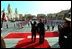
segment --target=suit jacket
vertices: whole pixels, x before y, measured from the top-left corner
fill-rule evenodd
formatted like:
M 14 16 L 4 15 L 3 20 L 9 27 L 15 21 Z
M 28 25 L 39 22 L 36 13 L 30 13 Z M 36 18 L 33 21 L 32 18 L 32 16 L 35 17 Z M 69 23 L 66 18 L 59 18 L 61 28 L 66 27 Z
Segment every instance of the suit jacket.
M 37 28 L 38 28 L 38 32 L 42 34 L 44 34 L 45 30 L 44 25 L 43 23 L 38 23 Z

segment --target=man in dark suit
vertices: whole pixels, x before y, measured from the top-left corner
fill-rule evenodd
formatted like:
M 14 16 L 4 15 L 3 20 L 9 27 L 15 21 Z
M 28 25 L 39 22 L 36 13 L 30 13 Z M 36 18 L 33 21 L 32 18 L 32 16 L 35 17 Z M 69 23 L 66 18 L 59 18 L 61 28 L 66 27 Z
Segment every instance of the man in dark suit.
M 59 33 L 59 42 L 60 48 L 71 48 L 71 35 L 70 22 L 71 20 L 67 19 L 69 18 L 65 18 L 65 21 L 63 25 L 59 25 L 58 27 Z
M 44 42 L 45 30 L 44 25 L 41 19 L 40 20 L 37 26 L 38 27 L 39 39 L 39 43 L 43 43 Z
M 34 43 L 36 39 L 36 35 L 37 27 L 36 29 L 37 25 L 36 27 L 36 21 L 32 22 L 34 23 L 31 22 L 31 27 L 32 25 L 31 29 L 32 35 L 32 40 Z

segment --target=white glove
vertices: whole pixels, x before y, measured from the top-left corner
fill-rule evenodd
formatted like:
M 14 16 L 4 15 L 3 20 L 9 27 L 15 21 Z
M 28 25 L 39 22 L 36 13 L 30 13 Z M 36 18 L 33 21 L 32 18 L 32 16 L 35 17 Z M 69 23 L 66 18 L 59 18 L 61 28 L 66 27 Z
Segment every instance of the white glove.
M 64 36 L 64 38 L 67 38 L 67 36 Z

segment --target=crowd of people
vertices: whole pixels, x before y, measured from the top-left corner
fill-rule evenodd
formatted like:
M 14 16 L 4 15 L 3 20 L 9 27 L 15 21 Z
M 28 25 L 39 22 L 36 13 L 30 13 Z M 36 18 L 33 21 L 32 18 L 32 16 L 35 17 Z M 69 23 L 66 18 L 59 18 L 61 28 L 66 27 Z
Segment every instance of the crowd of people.
M 65 22 L 63 24 L 59 24 L 58 23 L 57 21 L 56 24 L 58 24 L 58 28 L 59 34 L 59 42 L 60 48 L 71 48 L 71 34 L 72 36 L 71 29 L 71 19 L 67 18 L 65 18 Z M 42 20 L 41 18 L 39 21 L 39 23 L 38 23 L 35 21 L 32 23 L 30 20 L 31 26 L 32 38 L 31 38 L 33 43 L 34 42 L 36 41 L 36 35 L 38 32 L 39 36 L 39 43 L 43 43 L 44 42 L 45 32 L 45 27 L 44 27 L 46 23 L 47 25 L 47 29 L 50 30 L 49 22 L 45 21 L 47 20 L 43 21 Z M 16 24 L 14 24 L 14 28 L 16 26 L 18 26 L 18 28 L 21 28 L 29 22 L 29 21 L 23 21 L 21 22 L 20 22 Z M 5 45 L 4 39 L 5 38 L 1 37 L 1 48 L 6 48 L 6 43 Z M 2 32 L 3 21 L 6 21 L 4 17 L 5 17 L 5 13 L 3 12 L 1 23 L 1 30 Z M 50 20 L 50 25 L 52 26 L 52 30 L 54 30 L 55 25 L 52 24 L 54 24 L 52 20 L 52 23 Z M 6 24 L 6 27 L 9 28 L 9 26 L 10 25 Z M 29 24 L 28 23 L 28 25 L 29 25 Z
M 27 19 L 26 21 L 22 21 L 18 22 L 13 26 L 17 26 L 17 28 L 21 28 L 20 29 L 24 27 L 29 21 Z
M 63 24 L 59 25 L 58 24 L 59 37 L 59 42 L 60 48 L 71 48 L 71 19 L 67 18 L 65 18 L 65 20 Z M 32 39 L 31 37 L 32 42 L 35 42 L 36 40 L 36 34 L 40 35 L 39 36 L 39 42 L 41 45 L 44 41 L 45 35 L 45 25 L 42 19 L 40 19 L 38 23 L 35 21 L 31 22 L 33 21 L 30 21 L 31 25 L 31 29 Z M 1 36 L 1 47 L 6 47 L 4 46 L 5 44 L 3 38 Z M 47 29 L 49 29 L 49 25 L 47 25 Z M 52 24 L 52 29 L 53 31 L 54 27 Z M 26 23 L 29 22 L 28 20 Z M 23 23 L 22 25 L 24 25 Z M 28 23 L 28 25 L 29 25 L 29 24 Z M 3 46 L 3 44 L 4 44 L 4 45 Z
M 59 24 L 58 26 L 59 36 L 59 42 L 60 48 L 71 48 L 71 19 L 67 18 L 66 19 L 65 17 L 64 22 L 63 24 Z M 44 26 L 45 26 L 42 20 L 40 18 L 38 25 L 35 20 L 33 24 L 31 21 L 31 26 L 32 26 L 31 30 L 32 34 L 32 41 L 34 41 L 35 43 L 36 37 L 36 33 L 40 34 L 39 35 L 39 43 L 43 43 L 44 42 L 45 30 Z M 52 31 L 54 29 L 54 25 L 52 25 Z M 49 25 L 47 25 L 47 29 L 49 29 Z

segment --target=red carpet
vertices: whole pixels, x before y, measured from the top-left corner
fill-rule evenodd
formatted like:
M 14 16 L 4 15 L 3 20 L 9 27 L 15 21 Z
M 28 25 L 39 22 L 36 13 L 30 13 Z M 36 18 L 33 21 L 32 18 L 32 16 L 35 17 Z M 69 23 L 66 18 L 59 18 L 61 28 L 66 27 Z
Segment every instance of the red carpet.
M 4 38 L 26 38 L 30 35 L 32 34 L 30 33 L 15 33 L 13 32 L 9 34 Z M 58 32 L 45 32 L 45 37 L 58 37 L 59 36 Z
M 37 37 L 36 42 L 32 42 L 30 38 L 29 39 L 27 38 L 28 39 L 24 39 L 20 41 L 19 41 L 15 47 L 16 48 L 50 48 L 49 44 L 48 44 L 47 40 L 44 40 L 44 43 L 40 44 L 39 43 L 39 39 Z
M 15 48 L 50 48 L 50 46 L 47 40 L 44 40 L 44 43 L 40 44 L 39 45 L 39 40 L 40 39 L 36 38 L 36 42 L 32 42 L 30 37 L 29 39 L 28 36 L 31 36 L 31 33 L 29 33 L 23 32 L 25 33 L 19 32 L 12 32 L 6 36 L 5 39 L 8 38 L 8 39 L 11 38 L 24 38 L 24 39 L 19 41 L 16 45 Z M 45 37 L 49 38 L 50 37 L 58 37 L 59 36 L 58 32 L 45 32 Z M 38 34 L 37 33 L 37 35 L 38 35 Z

